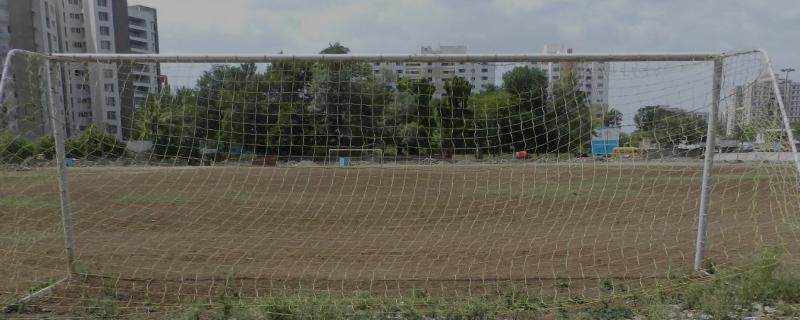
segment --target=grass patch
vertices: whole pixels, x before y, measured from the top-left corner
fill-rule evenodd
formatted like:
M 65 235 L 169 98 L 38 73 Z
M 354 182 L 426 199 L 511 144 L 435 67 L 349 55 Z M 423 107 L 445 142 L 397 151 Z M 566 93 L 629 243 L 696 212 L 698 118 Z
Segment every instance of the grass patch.
M 187 308 L 184 319 L 507 319 L 537 319 L 542 317 L 560 319 L 597 319 L 612 320 L 639 317 L 649 319 L 670 319 L 692 317 L 710 317 L 714 319 L 736 319 L 769 309 L 776 315 L 800 316 L 800 274 L 782 268 L 782 249 L 770 248 L 763 251 L 747 267 L 727 270 L 716 265 L 711 276 L 699 279 L 694 275 L 677 276 L 671 273 L 666 282 L 646 291 L 634 291 L 612 279 L 599 279 L 598 286 L 602 295 L 599 299 L 587 300 L 578 296 L 545 301 L 539 296 L 529 294 L 525 288 L 513 287 L 488 294 L 473 296 L 455 296 L 433 295 L 424 290 L 416 290 L 393 297 L 359 294 L 352 296 L 310 291 L 273 291 L 268 297 L 261 299 L 239 299 L 234 296 L 220 295 L 212 304 Z
M 49 208 L 58 208 L 59 206 L 57 199 L 53 199 L 38 197 L 28 197 L 20 196 L 22 197 L 17 197 L 9 198 L 11 197 L 0 198 L 0 208 L 15 209 L 26 209 Z

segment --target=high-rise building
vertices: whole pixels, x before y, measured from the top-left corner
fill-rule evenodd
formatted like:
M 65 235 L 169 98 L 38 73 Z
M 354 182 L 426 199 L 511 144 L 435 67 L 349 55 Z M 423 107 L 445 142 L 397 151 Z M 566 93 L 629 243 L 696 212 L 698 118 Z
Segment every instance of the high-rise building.
M 554 62 L 546 63 L 534 63 L 528 65 L 542 71 L 546 74 L 550 83 L 557 83 L 565 79 L 566 76 L 572 74 L 576 77 L 578 90 L 584 93 L 587 102 L 591 105 L 605 105 L 605 107 L 594 107 L 597 109 L 608 108 L 610 64 L 607 62 L 594 62 L 589 61 L 577 63 L 558 63 Z M 566 48 L 562 45 L 556 45 L 548 44 L 543 48 L 543 53 L 548 54 L 573 54 L 573 48 Z
M 46 78 L 46 69 L 42 61 L 25 57 L 15 57 L 9 68 L 10 77 L 4 81 L 5 89 L 0 100 L 4 106 L 0 119 L 0 125 L 7 130 L 32 138 L 47 134 L 50 130 L 49 111 L 43 102 L 47 101 Z M 0 59 L 0 67 L 5 67 L 8 52 L 12 49 L 19 49 L 47 54 L 62 52 L 59 41 L 59 13 L 60 0 L 32 0 L 26 1 L 0 0 Z M 61 96 L 63 83 L 60 77 L 54 76 L 50 79 L 55 97 Z M 63 111 L 63 103 L 61 99 L 55 99 L 54 105 L 58 111 Z
M 128 27 L 130 38 L 130 48 L 133 53 L 150 54 L 159 54 L 158 28 L 157 13 L 156 9 L 139 5 L 128 7 Z M 137 64 L 131 68 L 130 72 L 131 80 L 133 84 L 134 105 L 134 109 L 141 107 L 143 105 L 148 93 L 157 92 L 160 87 L 160 70 L 158 64 Z
M 496 65 L 492 63 L 471 63 L 449 62 L 415 62 L 413 63 L 374 63 L 372 67 L 374 74 L 378 75 L 382 73 L 393 73 L 397 78 L 404 79 L 427 79 L 436 89 L 433 96 L 440 97 L 445 94 L 444 85 L 446 81 L 455 77 L 459 77 L 473 85 L 472 92 L 476 93 L 481 91 L 490 85 L 494 85 L 496 80 Z M 421 47 L 420 53 L 424 55 L 429 54 L 463 54 L 467 53 L 467 47 L 462 45 L 455 46 L 440 46 L 436 47 L 426 46 Z
M 736 124 L 747 125 L 760 118 L 774 119 L 781 116 L 780 111 L 777 107 L 776 99 L 772 77 L 768 75 L 764 75 L 748 86 L 738 86 L 734 88 L 733 97 L 734 103 L 722 108 L 721 117 L 726 126 L 726 134 L 730 135 L 734 134 Z M 783 100 L 787 116 L 790 122 L 800 121 L 800 82 L 794 81 L 776 76 L 778 89 Z
M 5 10 L 9 17 L 8 27 L 0 29 L 9 30 L 8 35 L 0 34 L 0 48 L 15 48 L 44 53 L 62 52 L 67 53 L 158 53 L 158 33 L 155 10 L 144 6 L 127 7 L 127 0 L 42 0 L 22 1 L 0 0 L 0 24 Z M 67 136 L 74 136 L 91 126 L 102 127 L 107 133 L 126 139 L 129 133 L 124 131 L 123 121 L 131 119 L 133 110 L 143 101 L 147 94 L 158 90 L 159 69 L 157 65 L 144 65 L 122 66 L 98 63 L 94 64 L 65 64 L 53 73 L 64 75 L 53 85 L 58 87 L 54 96 L 61 98 L 57 108 L 65 112 Z M 30 81 L 25 84 L 15 80 L 14 95 L 37 99 L 36 93 L 24 92 L 27 87 L 42 89 L 42 81 Z M 14 61 L 15 76 L 17 80 L 23 69 L 30 74 L 31 68 Z M 27 119 L 17 113 L 6 118 Z M 8 39 L 9 46 L 4 46 L 4 39 Z M 31 128 L 17 131 L 36 131 Z

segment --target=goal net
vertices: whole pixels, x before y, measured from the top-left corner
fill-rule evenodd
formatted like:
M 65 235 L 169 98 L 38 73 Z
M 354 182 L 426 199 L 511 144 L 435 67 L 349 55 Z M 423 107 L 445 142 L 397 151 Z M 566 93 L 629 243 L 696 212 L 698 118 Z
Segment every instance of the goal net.
M 517 307 L 498 300 L 556 312 L 560 308 L 653 289 L 686 285 L 701 271 L 738 270 L 763 248 L 774 247 L 788 265 L 800 263 L 800 218 L 796 142 L 791 126 L 800 119 L 800 102 L 783 100 L 779 90 L 800 90 L 800 84 L 776 77 L 764 53 L 753 51 L 728 54 L 600 55 L 425 55 L 403 56 L 314 55 L 220 56 L 42 55 L 15 50 L 4 64 L 0 117 L 0 304 L 11 305 L 21 301 L 59 315 L 105 312 L 133 315 L 154 312 L 168 318 L 196 306 L 225 311 L 226 302 L 261 308 L 275 307 L 278 293 L 302 297 L 285 307 L 294 310 L 307 299 L 331 299 L 331 310 L 353 318 L 362 305 L 430 306 L 433 301 L 465 301 L 474 308 L 498 302 L 496 312 L 512 312 Z

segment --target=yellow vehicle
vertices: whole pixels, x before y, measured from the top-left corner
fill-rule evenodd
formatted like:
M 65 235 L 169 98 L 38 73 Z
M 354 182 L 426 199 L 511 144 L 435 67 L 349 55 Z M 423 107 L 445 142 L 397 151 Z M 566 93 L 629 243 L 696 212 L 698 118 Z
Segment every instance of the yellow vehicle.
M 641 157 L 641 152 L 639 148 L 633 147 L 616 147 L 612 150 L 611 157 L 613 159 L 633 159 Z

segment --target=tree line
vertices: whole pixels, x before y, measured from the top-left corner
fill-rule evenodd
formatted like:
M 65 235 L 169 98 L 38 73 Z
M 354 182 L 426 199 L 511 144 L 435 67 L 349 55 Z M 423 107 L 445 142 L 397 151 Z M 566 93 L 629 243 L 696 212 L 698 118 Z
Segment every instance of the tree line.
M 261 154 L 288 155 L 325 155 L 330 148 L 370 148 L 393 149 L 405 155 L 462 153 L 480 155 L 523 150 L 536 153 L 570 152 L 586 147 L 591 138 L 592 128 L 589 107 L 582 92 L 577 89 L 577 79 L 573 73 L 557 83 L 549 83 L 545 74 L 536 68 L 518 67 L 504 74 L 502 87 L 490 86 L 476 95 L 471 84 L 458 76 L 444 82 L 444 95 L 436 97 L 435 86 L 426 79 L 394 79 L 386 73 L 375 74 L 370 65 L 361 63 L 272 63 L 263 71 L 253 64 L 216 65 L 201 75 L 194 88 L 168 89 L 148 97 L 143 107 L 135 111 L 130 125 L 133 139 L 154 141 L 156 155 L 189 156 L 201 147 Z M 333 54 L 350 52 L 337 42 L 321 52 Z

